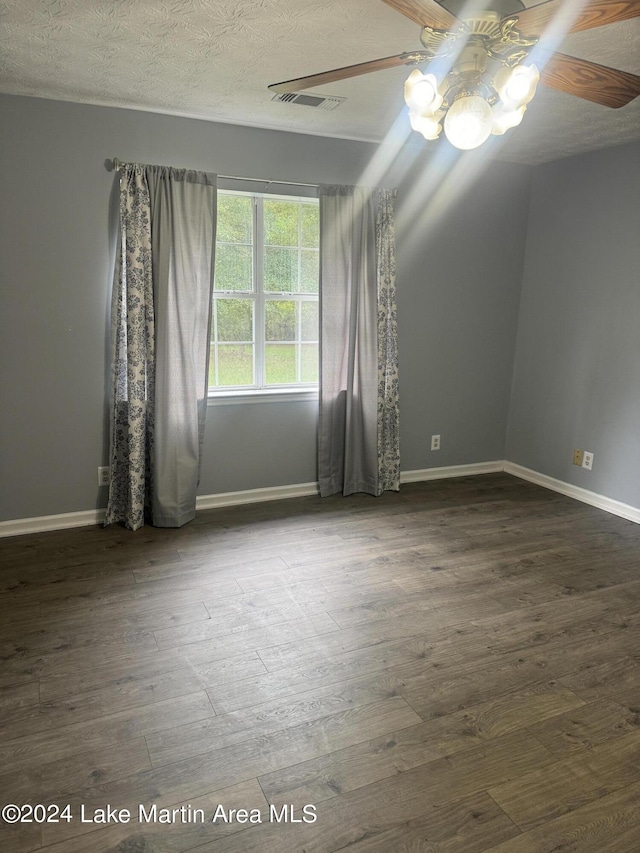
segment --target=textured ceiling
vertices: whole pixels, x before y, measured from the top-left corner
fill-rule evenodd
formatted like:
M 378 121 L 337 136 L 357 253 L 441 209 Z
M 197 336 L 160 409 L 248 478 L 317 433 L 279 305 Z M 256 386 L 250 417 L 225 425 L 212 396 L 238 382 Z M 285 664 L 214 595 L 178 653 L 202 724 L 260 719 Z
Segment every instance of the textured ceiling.
M 403 107 L 402 89 L 408 70 L 403 67 L 316 88 L 311 92 L 344 97 L 348 100 L 332 112 L 272 101 L 267 84 L 419 48 L 420 27 L 378 0 L 0 0 L 0 90 L 9 93 L 142 109 L 243 124 L 380 142 Z M 521 126 L 505 135 L 499 158 L 533 164 L 640 138 L 640 99 L 617 111 L 541 87 Z M 562 44 L 563 52 L 640 74 L 640 18 L 569 36 Z

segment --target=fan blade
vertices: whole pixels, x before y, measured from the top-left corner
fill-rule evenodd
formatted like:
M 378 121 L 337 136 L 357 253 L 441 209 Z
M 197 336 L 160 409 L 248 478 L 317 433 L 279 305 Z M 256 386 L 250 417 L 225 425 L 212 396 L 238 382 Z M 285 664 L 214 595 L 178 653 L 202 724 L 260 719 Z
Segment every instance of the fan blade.
M 336 69 L 274 84 L 268 86 L 269 90 L 279 93 L 288 93 L 297 92 L 327 83 L 331 83 L 376 71 L 406 65 L 412 65 L 419 61 L 425 60 L 430 56 L 425 52 L 417 52 L 413 53 L 404 53 Z
M 459 22 L 458 18 L 441 6 L 434 0 L 382 0 L 387 4 L 419 25 L 426 26 L 436 29 L 450 30 L 455 28 Z
M 569 32 L 573 32 L 595 28 L 616 22 L 640 16 L 640 2 L 636 0 L 589 0 L 570 26 Z M 547 26 L 560 12 L 566 0 L 546 0 L 548 1 L 517 13 L 518 22 L 516 27 L 524 36 L 539 36 Z
M 614 108 L 622 107 L 640 95 L 640 76 L 559 53 L 550 53 L 541 74 L 541 82 L 552 88 L 606 106 Z

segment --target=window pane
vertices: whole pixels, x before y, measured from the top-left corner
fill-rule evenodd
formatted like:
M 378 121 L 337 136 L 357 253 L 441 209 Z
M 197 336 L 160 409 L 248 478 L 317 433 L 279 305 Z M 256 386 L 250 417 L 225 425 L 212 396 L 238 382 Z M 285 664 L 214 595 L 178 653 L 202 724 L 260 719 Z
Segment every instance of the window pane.
M 317 248 L 319 245 L 319 208 L 318 204 L 301 204 L 301 226 L 302 234 L 301 245 L 305 247 Z
M 219 192 L 217 206 L 217 240 L 221 242 L 242 243 L 252 244 L 252 199 L 248 197 L 228 195 Z
M 298 246 L 298 219 L 299 203 L 279 200 L 268 200 L 263 201 L 265 244 L 275 246 Z
M 236 245 L 218 244 L 216 248 L 214 289 L 219 290 L 252 291 L 252 251 L 250 247 Z
M 264 272 L 264 290 L 268 292 L 294 292 L 298 290 L 298 253 L 297 249 L 265 247 Z
M 292 301 L 274 300 L 267 300 L 265 308 L 266 341 L 290 341 L 296 339 L 296 303 Z
M 267 386 L 292 386 L 317 382 L 319 343 L 319 206 L 314 199 L 298 199 L 291 197 L 237 195 L 220 191 L 218 195 L 218 211 L 211 353 L 209 377 L 211 387 L 218 389 Z
M 319 341 L 319 307 L 318 302 L 305 302 L 301 302 L 301 339 L 304 341 Z
M 238 299 L 214 298 L 217 312 L 217 341 L 253 342 L 253 302 L 249 299 Z
M 319 377 L 318 360 L 318 344 L 302 344 L 301 349 L 301 382 L 317 382 Z
M 267 344 L 266 349 L 266 385 L 285 384 L 297 383 L 296 344 Z
M 312 250 L 301 250 L 301 292 L 310 293 L 318 293 L 319 289 L 319 252 Z
M 220 344 L 218 348 L 218 377 L 220 386 L 253 385 L 253 348 L 252 344 L 240 345 Z
M 208 381 L 208 387 L 211 388 L 216 386 L 215 374 L 216 360 L 216 350 L 215 346 L 211 343 L 210 350 L 209 370 Z

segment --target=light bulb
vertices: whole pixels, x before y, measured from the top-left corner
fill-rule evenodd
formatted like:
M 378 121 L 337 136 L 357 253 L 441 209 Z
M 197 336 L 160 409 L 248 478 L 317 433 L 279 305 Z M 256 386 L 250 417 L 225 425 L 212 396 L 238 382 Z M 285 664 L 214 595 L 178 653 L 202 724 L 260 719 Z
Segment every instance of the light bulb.
M 422 116 L 410 111 L 409 117 L 412 129 L 422 134 L 428 140 L 435 140 L 441 132 L 441 126 L 439 122 L 435 117 L 429 116 Z
M 487 140 L 492 131 L 493 123 L 493 114 L 490 106 L 483 98 L 477 95 L 459 97 L 449 109 L 444 120 L 445 134 L 452 145 L 463 150 L 469 150 L 477 147 Z
M 530 102 L 535 93 L 539 77 L 539 71 L 535 65 L 526 66 L 519 65 L 511 69 L 505 67 L 496 74 L 495 83 L 500 98 L 506 107 L 510 109 L 515 109 Z
M 409 76 L 405 84 L 405 100 L 411 111 L 420 115 L 432 115 L 440 106 L 442 102 L 442 98 L 438 92 L 438 84 L 435 75 L 431 74 L 425 75 L 416 68 Z

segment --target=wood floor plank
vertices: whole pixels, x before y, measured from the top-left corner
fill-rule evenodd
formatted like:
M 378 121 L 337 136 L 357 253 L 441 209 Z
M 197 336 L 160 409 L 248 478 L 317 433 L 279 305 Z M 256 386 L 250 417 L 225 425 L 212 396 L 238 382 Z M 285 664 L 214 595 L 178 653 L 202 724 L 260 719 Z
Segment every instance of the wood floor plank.
M 617 702 L 605 698 L 572 709 L 570 713 L 561 713 L 554 717 L 528 726 L 530 732 L 535 736 L 555 755 L 560 758 L 570 754 L 587 750 L 638 729 L 640 725 L 640 709 L 633 710 Z
M 10 635 L 17 628 L 19 631 L 21 625 L 29 622 L 33 622 L 38 620 L 41 614 L 41 607 L 38 602 L 26 603 L 13 602 L 11 607 L 5 607 L 0 610 L 2 613 L 2 622 L 0 626 L 0 636 Z M 3 599 L 0 595 L 0 605 Z
M 86 617 L 93 615 L 97 618 L 107 618 L 111 613 L 120 616 L 130 613 L 134 615 L 148 611 L 166 610 L 176 606 L 197 604 L 213 598 L 219 599 L 241 594 L 242 590 L 233 579 L 223 579 L 209 586 L 181 588 L 173 577 L 164 581 L 141 583 L 133 583 L 129 586 L 106 590 L 98 586 L 77 592 L 68 591 L 68 594 L 42 601 L 40 605 L 40 616 L 45 617 L 52 615 L 62 616 L 64 610 L 70 610 L 76 615 L 81 613 Z
M 328 611 L 330 615 L 340 628 L 354 627 L 359 624 L 408 615 L 415 612 L 429 611 L 434 624 L 468 623 L 481 612 L 484 616 L 508 612 L 507 607 L 490 596 L 481 594 L 464 594 L 458 597 L 451 591 L 448 603 L 442 593 L 435 593 L 429 594 L 419 593 L 384 597 L 384 599 Z
M 16 723 L 14 727 L 5 727 L 3 740 L 0 744 L 0 762 L 2 767 L 25 768 L 37 766 L 41 763 L 64 758 L 92 749 L 101 749 L 142 736 L 175 727 L 177 718 L 184 723 L 213 716 L 214 712 L 206 693 L 202 691 L 193 694 L 138 707 L 95 719 L 44 730 Z
M 513 781 L 495 787 L 489 786 L 488 792 L 508 816 L 524 831 L 528 830 L 587 804 L 591 803 L 608 794 L 640 781 L 640 731 L 635 731 L 620 738 L 602 744 L 588 751 L 569 756 L 548 767 L 533 772 Z
M 290 698 L 273 700 L 241 709 L 183 724 L 147 736 L 146 739 L 153 765 L 159 766 L 202 754 L 204 744 L 220 748 L 252 738 L 256 738 L 328 716 L 334 713 L 377 703 L 398 696 L 394 680 L 382 676 L 377 678 L 360 678 L 307 691 Z
M 578 672 L 562 676 L 562 682 L 588 702 L 603 697 L 614 697 L 626 704 L 637 704 L 640 700 L 640 663 L 630 658 L 625 657 L 620 659 L 614 659 L 593 665 Z M 637 639 L 632 637 L 632 641 Z
M 429 660 L 429 644 L 413 639 L 372 646 L 325 658 L 320 662 L 313 661 L 306 665 L 289 669 L 283 669 L 223 684 L 207 691 L 217 713 L 223 713 L 263 702 L 270 698 L 291 696 L 305 691 L 340 683 L 364 675 L 377 677 L 379 673 L 393 672 L 398 688 L 404 685 L 403 678 L 431 679 L 436 671 L 440 680 L 466 677 L 458 664 L 449 661 Z
M 8 824 L 4 822 L 0 822 L 0 849 L 8 851 L 12 853 L 30 853 L 41 848 L 41 827 L 37 825 L 24 823 Z
M 400 692 L 425 720 L 440 717 L 519 690 L 534 689 L 542 681 L 552 676 L 543 653 L 521 653 L 514 655 L 498 656 L 492 665 L 473 668 L 467 666 L 462 674 L 444 670 L 429 678 L 412 679 L 407 682 Z
M 98 786 L 107 782 L 149 769 L 151 765 L 144 738 L 123 742 L 101 749 L 84 751 L 55 761 L 43 762 L 34 767 L 6 772 L 0 776 L 0 801 L 5 802 L 35 803 L 57 798 L 62 799 L 66 793 L 93 786 Z
M 503 650 L 528 647 L 544 643 L 555 637 L 579 637 L 593 633 L 603 633 L 613 630 L 615 626 L 612 621 L 613 611 L 602 600 L 573 600 L 570 608 L 563 600 L 554 600 L 543 603 L 534 608 L 519 609 L 500 616 L 480 617 L 472 620 L 489 634 L 496 649 Z
M 22 683 L 43 677 L 52 677 L 60 675 L 71 674 L 110 662 L 128 660 L 132 657 L 143 657 L 148 654 L 152 655 L 159 650 L 153 633 L 128 635 L 129 642 L 125 643 L 78 645 L 71 643 L 64 643 L 46 650 L 30 650 L 17 641 L 14 651 L 3 656 L 0 674 L 0 684 L 9 684 Z
M 181 853 L 199 848 L 207 843 L 241 831 L 246 826 L 238 821 L 225 822 L 218 818 L 214 823 L 211 819 L 221 805 L 227 815 L 233 810 L 244 809 L 248 811 L 258 810 L 262 820 L 266 822 L 269 818 L 267 805 L 258 783 L 255 779 L 168 806 L 171 810 L 184 808 L 184 820 L 178 814 L 172 823 L 140 823 L 137 812 L 130 823 L 110 826 L 48 844 L 45 849 L 50 853 L 110 853 Z M 204 816 L 201 820 L 197 810 L 201 810 Z M 153 814 L 149 806 L 146 814 Z
M 198 560 L 187 561 L 181 560 L 156 566 L 144 566 L 134 569 L 133 574 L 136 581 L 142 583 L 161 580 L 168 581 L 172 578 L 177 579 L 181 586 L 198 586 L 232 578 L 237 575 L 276 571 L 288 568 L 280 557 L 264 557 L 260 555 L 252 560 L 240 551 L 235 555 L 223 560 L 212 552 L 210 543 L 206 549 L 207 555 Z
M 24 653 L 64 648 L 82 648 L 90 646 L 140 644 L 148 646 L 156 645 L 152 633 L 155 629 L 161 630 L 166 626 L 188 625 L 210 620 L 210 616 L 203 603 L 192 604 L 167 610 L 155 610 L 117 618 L 110 618 L 97 623 L 91 619 L 83 620 L 79 615 L 67 618 L 43 620 L 40 628 L 34 630 L 32 621 L 24 626 L 19 645 L 13 639 L 0 641 L 0 655 L 4 656 L 13 654 L 17 651 Z
M 52 584 L 67 581 L 97 580 L 107 571 L 114 576 L 119 575 L 123 582 L 130 583 L 132 579 L 132 569 L 165 565 L 174 565 L 181 561 L 177 552 L 168 550 L 164 547 L 137 543 L 135 547 L 123 550 L 117 554 L 95 547 L 77 555 L 52 552 L 43 552 L 35 559 L 34 564 L 25 566 L 23 562 L 19 562 L 14 566 L 0 570 L 0 590 L 9 592 L 18 587 L 46 588 Z
M 638 654 L 638 638 L 633 632 L 608 626 L 606 630 L 581 632 L 562 631 L 538 632 L 537 641 L 523 645 L 521 635 L 516 635 L 511 643 L 506 637 L 496 644 L 494 638 L 489 638 L 486 631 L 478 635 L 478 642 L 475 647 L 471 648 L 462 664 L 468 670 L 489 672 L 494 665 L 510 661 L 515 664 L 524 661 L 533 661 L 550 676 L 558 678 L 586 672 L 601 664 L 606 667 L 610 667 L 623 658 L 632 659 L 634 654 Z M 485 644 L 479 639 L 485 637 Z
M 463 799 L 428 807 L 421 816 L 398 824 L 390 829 L 348 845 L 347 850 L 351 853 L 430 853 L 481 853 L 506 840 L 520 835 L 519 831 L 488 795 L 481 793 Z
M 317 821 L 313 824 L 287 827 L 287 833 L 272 824 L 248 829 L 224 843 L 215 842 L 202 848 L 209 853 L 279 853 L 330 853 L 391 830 L 402 824 L 422 817 L 435 806 L 462 799 L 481 791 L 489 779 L 517 778 L 530 768 L 548 765 L 554 758 L 534 739 L 508 735 L 487 745 L 439 760 L 321 803 L 317 807 Z
M 81 599 L 102 591 L 106 594 L 110 591 L 135 589 L 135 580 L 131 572 L 124 574 L 110 572 L 99 577 L 77 580 L 67 579 L 63 571 L 59 578 L 49 581 L 39 578 L 43 581 L 37 584 L 28 582 L 21 576 L 15 578 L 9 582 L 0 581 L 0 609 L 3 614 L 17 608 L 22 611 L 27 607 L 41 606 L 42 603 L 73 597 Z
M 273 605 L 258 604 L 250 597 L 242 595 L 220 601 L 209 598 L 203 602 L 208 612 L 218 628 L 227 633 L 239 630 L 245 630 L 250 627 L 259 627 L 263 625 L 273 625 L 288 621 L 295 621 L 299 619 L 307 619 L 321 626 L 328 626 L 328 630 L 336 630 L 336 623 L 328 615 L 322 606 L 314 603 L 299 605 L 291 601 Z
M 555 853 L 562 850 L 579 853 L 635 853 L 640 835 L 640 783 L 635 783 L 612 793 L 521 835 L 492 847 L 490 853 Z
M 433 720 L 349 748 L 260 777 L 260 782 L 269 802 L 281 803 L 288 802 L 300 806 L 308 802 L 318 802 L 406 771 L 423 764 L 476 747 L 509 733 L 515 732 L 540 719 L 552 717 L 567 709 L 579 707 L 582 700 L 555 683 L 545 684 Z
M 223 663 L 215 662 L 186 670 L 174 669 L 146 677 L 125 676 L 120 680 L 83 692 L 41 701 L 39 711 L 44 728 L 100 718 L 113 713 L 195 693 L 208 687 L 225 683 L 244 671 L 262 674 L 266 670 L 257 655 L 252 654 Z M 34 731 L 39 725 L 34 721 L 31 725 Z
M 0 687 L 0 719 L 2 719 L 6 713 L 12 713 L 23 708 L 39 704 L 40 698 L 39 682 L 35 681 L 25 683 Z
M 335 584 L 345 580 L 349 582 L 378 584 L 386 581 L 393 582 L 397 576 L 414 567 L 414 571 L 422 571 L 425 558 L 418 549 L 407 545 L 391 549 L 385 548 L 374 554 L 351 556 L 346 546 L 342 555 L 328 562 L 322 560 L 294 569 L 285 566 L 278 571 L 258 573 L 252 573 L 245 568 L 242 573 L 238 572 L 234 576 L 241 587 L 248 593 L 266 592 L 280 586 L 298 583 L 314 584 L 321 583 Z
M 326 533 L 322 535 L 307 535 L 301 542 L 300 537 L 273 536 L 265 541 L 265 537 L 240 538 L 231 546 L 218 545 L 215 559 L 223 565 L 246 565 L 252 561 L 263 561 L 267 559 L 283 559 L 286 563 L 285 555 L 293 554 L 319 554 L 328 556 L 344 547 L 344 540 L 338 535 Z M 187 562 L 211 554 L 211 542 L 197 544 L 190 548 L 183 548 L 179 551 L 182 561 Z
M 363 584 L 348 576 L 327 577 L 320 581 L 292 582 L 269 586 L 259 591 L 246 592 L 241 596 L 234 597 L 230 604 L 237 606 L 262 607 L 277 606 L 314 607 L 326 611 L 371 601 L 378 601 L 392 595 L 402 595 L 403 591 L 394 581 L 384 580 Z M 209 595 L 204 601 L 210 611 L 214 608 L 219 596 Z M 243 586 L 251 586 L 243 576 L 240 580 Z
M 338 626 L 329 615 L 323 612 L 316 613 L 294 614 L 284 609 L 280 614 L 280 620 L 273 623 L 266 622 L 259 613 L 255 620 L 248 615 L 246 619 L 233 617 L 223 624 L 214 619 L 155 631 L 154 635 L 159 649 L 201 642 L 218 638 L 223 642 L 229 638 L 239 638 L 261 629 L 272 634 L 274 643 L 290 640 L 294 637 L 307 637 L 339 630 Z M 230 628 L 231 623 L 234 627 Z
M 81 701 L 79 694 L 93 693 L 103 697 L 104 701 L 112 703 L 120 696 L 149 695 L 156 697 L 154 701 L 207 688 L 226 681 L 266 672 L 265 666 L 255 650 L 232 656 L 213 653 L 214 657 L 211 661 L 204 654 L 200 656 L 179 654 L 181 650 L 168 649 L 163 651 L 145 653 L 114 661 L 102 666 L 98 665 L 87 670 L 44 678 L 40 679 L 40 702 L 49 703 L 62 699 L 74 697 L 72 701 Z
M 293 668 L 334 655 L 401 640 L 409 641 L 420 637 L 422 656 L 431 660 L 447 660 L 464 663 L 471 651 L 488 642 L 486 634 L 478 626 L 434 624 L 431 612 L 423 611 L 396 618 L 376 620 L 374 624 L 368 623 L 302 640 L 263 647 L 258 645 L 258 653 L 269 671 L 285 668 Z

